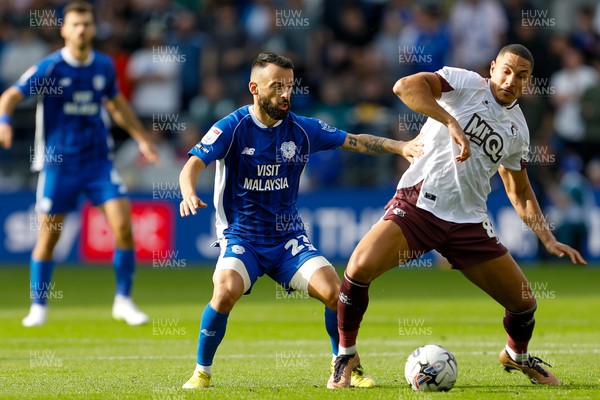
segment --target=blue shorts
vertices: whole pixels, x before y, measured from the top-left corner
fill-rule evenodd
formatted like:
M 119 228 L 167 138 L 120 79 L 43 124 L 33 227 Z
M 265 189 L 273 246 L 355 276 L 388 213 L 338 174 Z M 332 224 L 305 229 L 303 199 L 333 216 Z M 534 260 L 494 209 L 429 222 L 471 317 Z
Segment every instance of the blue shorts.
M 243 277 L 245 294 L 249 294 L 252 287 L 258 278 L 266 274 L 288 291 L 299 290 L 307 291 L 309 278 L 319 268 L 331 265 L 311 243 L 305 233 L 300 233 L 294 236 L 288 237 L 278 242 L 263 244 L 252 243 L 236 235 L 226 234 L 224 239 L 220 240 L 221 253 L 215 271 L 226 269 L 236 270 Z M 301 273 L 295 274 L 302 268 Z
M 101 205 L 109 200 L 125 196 L 127 190 L 118 173 L 110 161 L 93 167 L 89 166 L 79 171 L 65 171 L 59 168 L 49 168 L 41 171 L 38 180 L 36 199 L 36 212 L 50 214 L 60 214 L 77 210 L 80 195 L 85 194 L 95 206 Z

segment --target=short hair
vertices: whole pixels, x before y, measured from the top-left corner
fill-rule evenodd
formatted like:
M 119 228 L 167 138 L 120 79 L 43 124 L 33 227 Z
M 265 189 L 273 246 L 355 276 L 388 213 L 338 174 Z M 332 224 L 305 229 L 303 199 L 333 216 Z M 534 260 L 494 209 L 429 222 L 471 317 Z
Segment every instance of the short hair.
M 514 54 L 527 60 L 531 63 L 531 68 L 533 71 L 534 63 L 534 59 L 530 51 L 524 46 L 520 44 L 510 44 L 501 48 L 497 56 L 497 59 L 501 57 L 506 53 Z
M 71 12 L 82 13 L 91 13 L 93 16 L 93 8 L 92 4 L 84 1 L 73 1 L 71 2 L 65 6 L 63 13 L 64 16 Z
M 251 69 L 253 70 L 256 68 L 263 68 L 270 64 L 274 64 L 280 67 L 287 69 L 293 69 L 294 67 L 293 63 L 289 58 L 276 54 L 272 52 L 261 52 L 256 58 L 253 62 Z

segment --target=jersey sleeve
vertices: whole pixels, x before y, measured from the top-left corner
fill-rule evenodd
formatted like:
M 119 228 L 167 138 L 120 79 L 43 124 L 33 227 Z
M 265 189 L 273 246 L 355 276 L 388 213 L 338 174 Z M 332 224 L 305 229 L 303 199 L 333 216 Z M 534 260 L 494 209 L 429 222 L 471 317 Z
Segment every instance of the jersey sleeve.
M 347 132 L 331 126 L 319 119 L 315 118 L 301 118 L 300 122 L 309 137 L 310 143 L 310 153 L 314 153 L 320 151 L 334 149 L 342 146 L 347 136 Z
M 207 166 L 214 161 L 225 157 L 232 143 L 233 130 L 226 121 L 221 120 L 212 126 L 199 142 L 188 152 L 188 156 L 196 156 L 202 160 Z
M 466 92 L 475 89 L 480 89 L 485 82 L 485 80 L 478 74 L 474 72 L 459 68 L 449 67 L 446 66 L 434 73 L 439 77 L 442 87 L 442 91 L 441 100 L 447 103 L 451 103 L 452 102 Z
M 40 88 L 53 84 L 53 80 L 49 79 L 46 79 L 49 71 L 49 67 L 51 63 L 47 58 L 32 66 L 22 74 L 18 81 L 12 85 L 20 90 L 25 98 L 28 98 L 30 95 L 44 92 Z

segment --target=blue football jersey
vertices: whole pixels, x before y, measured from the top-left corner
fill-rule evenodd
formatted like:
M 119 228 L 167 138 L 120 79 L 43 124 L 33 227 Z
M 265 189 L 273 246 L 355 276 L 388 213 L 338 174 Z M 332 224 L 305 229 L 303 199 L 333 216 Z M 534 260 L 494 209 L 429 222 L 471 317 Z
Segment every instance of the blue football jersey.
M 258 120 L 252 110 L 252 106 L 244 106 L 217 122 L 194 148 L 188 154 L 201 158 L 207 166 L 213 161 L 217 161 L 215 181 L 214 203 L 216 210 L 216 226 L 219 239 L 229 232 L 263 244 L 274 239 L 281 240 L 282 236 L 292 235 L 305 231 L 296 206 L 298 196 L 300 177 L 311 153 L 336 148 L 344 143 L 347 133 L 317 119 L 298 116 L 292 113 L 272 127 L 267 127 Z
M 115 71 L 111 59 L 100 52 L 92 51 L 88 60 L 82 63 L 77 60 L 64 48 L 51 54 L 25 72 L 15 85 L 26 97 L 33 95 L 38 98 L 36 114 L 35 154 L 31 168 L 37 171 L 52 167 L 76 170 L 107 161 L 111 155 L 112 141 L 108 128 L 108 116 L 102 105 L 104 100 L 113 98 L 118 94 Z

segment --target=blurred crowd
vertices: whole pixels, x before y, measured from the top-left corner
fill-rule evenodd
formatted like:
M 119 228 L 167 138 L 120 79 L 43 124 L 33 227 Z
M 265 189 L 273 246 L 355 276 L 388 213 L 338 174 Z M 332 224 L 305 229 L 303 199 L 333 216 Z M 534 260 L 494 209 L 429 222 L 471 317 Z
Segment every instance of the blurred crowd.
M 560 202 L 565 191 L 560 189 L 564 174 L 577 172 L 590 187 L 600 188 L 600 8 L 595 0 L 569 2 L 522 0 L 459 0 L 455 1 L 367 0 L 96 0 L 97 34 L 96 47 L 114 58 L 120 89 L 147 126 L 158 146 L 163 161 L 159 167 L 145 164 L 134 145 L 124 133 L 113 127 L 116 144 L 116 163 L 131 189 L 149 191 L 157 182 L 175 181 L 188 151 L 217 120 L 252 100 L 247 88 L 250 63 L 260 51 L 269 50 L 289 56 L 296 66 L 291 110 L 299 114 L 318 117 L 335 126 L 354 133 L 366 133 L 406 140 L 415 137 L 426 119 L 408 110 L 390 91 L 397 78 L 421 71 L 434 71 L 446 65 L 468 68 L 489 77 L 489 64 L 503 44 L 519 42 L 530 48 L 536 60 L 534 75 L 520 102 L 531 130 L 530 175 L 538 188 L 545 188 L 552 202 Z M 58 31 L 64 0 L 0 0 L 0 89 L 8 88 L 32 64 L 63 45 Z M 340 151 L 312 155 L 303 183 L 303 189 L 338 186 L 393 186 L 408 164 L 398 156 L 371 157 Z M 35 99 L 20 107 L 14 117 L 16 139 L 13 149 L 0 152 L 0 192 L 32 187 L 36 179 L 27 172 L 33 146 Z M 199 184 L 209 191 L 212 185 L 209 175 Z

